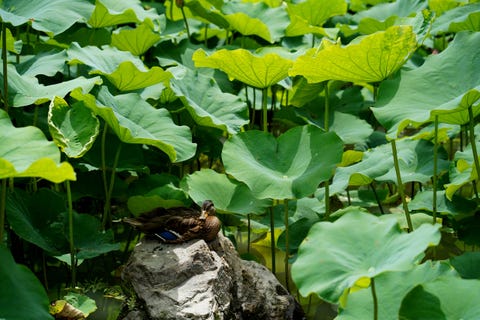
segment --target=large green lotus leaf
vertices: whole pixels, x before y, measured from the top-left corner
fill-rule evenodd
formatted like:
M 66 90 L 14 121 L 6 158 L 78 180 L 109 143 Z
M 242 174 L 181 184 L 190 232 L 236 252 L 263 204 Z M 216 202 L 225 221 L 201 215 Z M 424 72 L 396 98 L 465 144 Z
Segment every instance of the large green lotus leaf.
M 427 7 L 428 3 L 422 0 L 402 0 L 389 3 L 384 3 L 376 5 L 367 10 L 359 12 L 352 16 L 352 20 L 358 23 L 360 23 L 362 19 L 367 18 L 374 19 L 378 21 L 385 21 L 393 16 L 400 17 L 407 17 L 414 13 L 419 12 Z
M 1 2 L 0 11 L 1 21 L 10 23 L 14 26 L 18 26 L 27 23 L 31 23 L 32 28 L 39 31 L 43 31 L 52 35 L 60 34 L 77 22 L 85 22 L 92 12 L 94 8 L 90 1 L 84 0 L 78 0 L 74 1 L 66 0 L 38 0 L 34 1 L 24 0 L 5 0 Z
M 103 86 L 96 97 L 90 94 L 85 94 L 78 90 L 73 91 L 71 95 L 76 99 L 84 102 L 86 106 L 92 110 L 98 115 L 103 118 L 121 140 L 126 143 L 145 144 L 154 146 L 166 153 L 172 162 L 179 162 L 191 158 L 195 153 L 196 145 L 191 142 L 191 133 L 188 127 L 175 125 L 168 111 L 164 109 L 155 109 L 145 101 L 136 93 L 125 94 L 114 96 Z
M 50 101 L 53 96 L 65 96 L 74 89 L 80 87 L 87 92 L 91 90 L 94 86 L 102 83 L 101 77 L 88 78 L 80 77 L 70 80 L 61 82 L 57 84 L 47 85 L 40 84 L 37 78 L 33 76 L 23 76 L 19 74 L 14 66 L 9 64 L 8 67 L 8 81 L 9 105 L 13 107 L 21 107 L 33 104 L 41 104 Z M 3 71 L 0 70 L 0 81 L 3 82 Z
M 271 43 L 278 42 L 284 35 L 285 30 L 290 22 L 286 10 L 282 7 L 272 8 L 262 2 L 252 3 L 230 2 L 223 4 L 222 10 L 225 14 L 225 18 L 228 22 L 231 28 L 246 36 L 249 35 L 255 35 L 260 37 Z
M 437 205 L 436 209 L 438 213 L 447 214 L 453 216 L 464 216 L 473 214 L 477 208 L 477 203 L 473 200 L 469 200 L 462 197 L 453 195 L 452 200 L 449 200 L 446 196 L 446 190 L 437 191 Z M 408 204 L 409 209 L 415 211 L 423 211 L 432 212 L 433 196 L 433 192 L 430 190 L 426 191 L 418 192 L 412 200 Z
M 390 2 L 389 0 L 350 0 L 350 10 L 357 12 L 361 11 L 366 10 L 371 7 L 377 5 L 381 3 Z
M 64 50 L 55 53 L 53 52 L 42 52 L 21 63 L 16 66 L 17 72 L 23 76 L 27 76 L 32 77 L 39 75 L 44 75 L 52 77 L 58 72 L 63 72 L 67 58 L 66 52 Z
M 77 259 L 90 259 L 112 251 L 118 250 L 120 247 L 120 243 L 113 243 L 114 238 L 112 229 L 101 231 L 101 223 L 98 218 L 88 214 L 80 214 L 73 211 L 73 238 L 75 249 L 77 253 Z M 68 226 L 68 221 L 69 217 L 66 211 L 64 214 L 64 231 L 67 235 L 69 231 Z
M 98 119 L 89 108 L 85 107 L 82 101 L 71 106 L 62 98 L 58 97 L 54 97 L 49 106 L 48 120 L 49 130 L 55 142 L 68 157 L 75 158 L 82 157 L 92 146 L 99 132 L 99 128 L 100 124 Z
M 156 31 L 155 33 L 153 23 L 148 19 L 133 29 L 128 27 L 124 27 L 113 31 L 111 45 L 116 47 L 121 50 L 128 51 L 137 56 L 144 54 L 147 50 L 160 40 L 160 35 Z
M 262 56 L 255 55 L 244 49 L 229 50 L 223 49 L 219 50 L 208 56 L 203 49 L 199 49 L 194 53 L 192 58 L 196 67 L 207 67 L 219 69 L 227 74 L 231 80 L 236 79 L 250 86 L 258 88 L 267 88 L 277 83 L 288 76 L 288 71 L 293 64 L 291 60 L 286 59 L 275 53 L 268 53 Z
M 229 212 L 241 214 L 263 214 L 267 207 L 271 206 L 271 200 L 265 199 L 262 200 L 256 199 L 254 195 L 246 185 L 230 178 L 224 174 L 218 173 L 210 169 L 204 169 L 189 175 L 184 178 L 182 185 L 191 198 L 196 202 L 200 203 L 207 199 L 212 200 L 216 208 L 221 212 Z
M 480 279 L 480 268 L 477 267 L 480 265 L 480 252 L 464 252 L 462 255 L 451 258 L 450 261 L 451 265 L 455 268 L 462 278 L 467 279 Z
M 322 129 L 309 125 L 294 127 L 277 138 L 268 133 L 253 130 L 235 135 L 225 143 L 222 153 L 222 157 L 227 173 L 248 185 L 257 198 L 289 199 L 296 198 L 301 198 L 314 193 L 320 183 L 329 179 L 332 175 L 337 164 L 341 161 L 343 146 L 341 139 L 333 132 L 325 133 Z
M 142 177 L 131 185 L 129 194 L 133 195 L 128 200 L 127 204 L 130 211 L 135 215 L 153 210 L 160 207 L 165 208 L 179 207 L 184 206 L 189 207 L 191 203 L 185 191 L 179 187 L 179 179 L 175 176 L 164 174 L 156 174 Z
M 295 4 L 288 3 L 288 11 L 291 21 L 285 32 L 287 36 L 294 36 L 303 35 L 309 33 L 317 33 L 329 36 L 328 35 L 327 31 L 320 27 L 330 18 L 337 15 L 342 15 L 346 13 L 347 9 L 347 3 L 343 0 L 307 0 L 307 1 Z
M 6 208 L 7 217 L 9 224 L 16 234 L 23 239 L 41 248 L 52 255 L 60 255 L 69 251 L 69 245 L 64 233 L 64 227 L 62 213 L 66 211 L 65 200 L 60 194 L 48 189 L 41 189 L 33 194 L 28 194 L 21 190 L 17 190 L 9 195 L 7 199 Z
M 471 144 L 470 144 L 462 151 L 458 151 L 455 153 L 454 160 L 450 166 L 449 175 L 450 180 L 448 184 L 445 185 L 446 193 L 446 197 L 450 200 L 452 199 L 456 191 L 460 189 L 463 185 L 468 184 L 477 179 L 477 173 L 475 168 L 473 154 Z M 476 142 L 478 146 L 478 141 L 476 141 Z
M 450 265 L 438 261 L 434 262 L 428 261 L 407 271 L 397 272 L 386 272 L 375 277 L 375 287 L 378 300 L 378 319 L 387 320 L 398 320 L 398 313 L 400 309 L 403 298 L 409 291 L 419 284 L 429 282 L 434 280 L 440 276 L 447 274 L 455 274 Z M 342 320 L 373 319 L 373 300 L 371 290 L 367 289 L 353 291 L 348 295 L 346 304 L 335 319 Z
M 95 28 L 99 28 L 121 24 L 142 22 L 146 19 L 157 20 L 160 18 L 155 9 L 145 10 L 140 1 L 138 0 L 124 0 L 120 1 L 114 0 L 96 0 L 95 8 L 88 21 L 88 24 Z
M 464 30 L 476 31 L 480 31 L 480 3 L 472 3 L 457 7 L 453 9 L 449 10 L 435 20 L 432 25 L 431 33 L 434 35 L 453 32 L 458 32 Z
M 428 0 L 428 5 L 430 10 L 435 12 L 435 14 L 439 17 L 445 12 L 461 5 L 462 0 Z
M 122 91 L 129 91 L 143 88 L 167 81 L 172 76 L 169 71 L 164 71 L 161 67 L 154 66 L 147 71 L 143 72 L 136 67 L 135 64 L 130 61 L 125 61 L 119 65 L 117 70 L 110 74 L 104 74 L 109 81 Z
M 424 140 L 410 140 L 406 139 L 401 141 L 401 143 L 397 143 L 397 149 L 399 161 L 399 166 L 403 183 L 415 181 L 422 183 L 428 183 L 433 175 L 433 168 L 434 146 L 431 142 Z M 448 157 L 444 149 L 438 150 L 437 159 L 437 169 L 439 174 L 448 170 L 450 163 L 447 159 Z M 376 180 L 381 181 L 396 181 L 396 173 L 393 164 L 389 169 L 389 171 L 383 175 L 376 177 Z M 394 156 L 390 151 L 390 156 Z M 391 148 L 391 144 L 387 146 Z
M 346 144 L 353 144 L 358 143 L 363 144 L 373 132 L 373 128 L 365 121 L 353 115 L 335 111 L 329 122 L 329 130 L 335 132 L 342 140 Z M 323 113 L 315 114 L 306 108 L 296 109 L 296 113 L 308 123 L 315 125 L 322 128 L 324 127 L 324 120 Z
M 474 115 L 480 114 L 479 102 L 480 96 L 480 79 L 478 75 L 480 71 L 480 56 L 478 49 L 480 42 L 480 33 L 461 32 L 457 34 L 454 40 L 445 51 L 437 55 L 430 56 L 423 65 L 416 69 L 409 71 L 402 71 L 395 79 L 385 81 L 380 85 L 377 103 L 372 109 L 375 116 L 383 126 L 387 128 L 392 136 L 397 136 L 409 124 L 419 125 L 431 121 L 438 115 L 439 121 L 454 124 L 465 124 L 468 120 L 468 107 L 473 106 Z
M 182 78 L 173 78 L 170 82 L 170 86 L 175 95 L 180 98 L 183 103 L 196 123 L 203 126 L 218 128 L 231 134 L 234 134 L 240 131 L 242 127 L 248 123 L 248 109 L 246 103 L 242 101 L 239 96 L 223 92 L 215 81 L 211 77 L 186 68 Z
M 48 312 L 49 299 L 42 285 L 32 272 L 26 267 L 20 264 L 16 264 L 9 250 L 2 244 L 0 247 L 0 259 L 2 262 L 0 265 L 0 296 L 0 318 L 9 320 L 36 319 L 41 320 L 46 319 L 50 320 L 54 318 Z
M 344 292 L 357 285 L 364 284 L 367 288 L 370 280 L 386 272 L 410 270 L 423 257 L 425 248 L 439 243 L 441 236 L 439 231 L 440 225 L 424 224 L 411 233 L 406 233 L 400 228 L 396 217 L 389 215 L 377 217 L 357 210 L 344 215 L 334 222 L 319 222 L 311 228 L 307 237 L 300 247 L 297 260 L 292 264 L 292 277 L 303 297 L 314 293 L 326 301 L 337 303 Z
M 228 22 L 224 14 L 220 10 L 207 0 L 192 0 L 190 1 L 185 1 L 185 5 L 184 10 L 187 11 L 189 10 L 194 17 L 201 20 L 214 24 L 219 27 L 223 29 L 227 29 L 230 27 Z M 166 10 L 170 9 L 168 6 Z
M 60 152 L 54 143 L 47 140 L 41 130 L 35 127 L 31 127 L 15 128 L 12 124 L 8 115 L 4 110 L 0 110 L 0 141 L 3 141 L 0 145 L 0 179 L 18 177 L 37 177 L 46 179 L 53 182 L 58 183 L 68 180 L 75 180 L 75 173 L 72 167 L 69 163 L 65 162 L 60 163 Z
M 119 89 L 123 91 L 141 89 L 168 80 L 171 76 L 170 72 L 165 71 L 159 67 L 155 66 L 150 69 L 146 68 L 141 60 L 128 51 L 121 51 L 115 48 L 108 46 L 103 46 L 102 49 L 92 46 L 81 48 L 77 43 L 73 43 L 67 53 L 71 64 L 83 63 L 91 67 L 90 74 L 99 74 L 103 75 Z
M 364 152 L 362 161 L 347 167 L 338 167 L 331 186 L 331 192 L 339 192 L 345 190 L 347 186 L 358 186 L 370 184 L 373 180 L 384 181 L 391 181 L 396 182 L 396 178 L 393 161 L 392 149 L 390 144 L 385 144 Z M 414 140 L 404 139 L 397 141 L 397 149 L 401 176 L 404 183 L 416 181 L 424 183 L 430 180 L 433 175 L 433 144 L 424 140 Z M 445 153 L 439 153 L 438 164 L 438 172 L 444 171 L 448 169 L 449 163 L 446 159 Z
M 410 55 L 416 48 L 416 36 L 410 26 L 392 26 L 385 31 L 372 34 L 361 39 L 359 43 L 352 43 L 344 47 L 337 45 L 330 44 L 318 52 L 312 51 L 298 58 L 289 72 L 290 76 L 302 75 L 310 82 L 321 82 L 327 80 L 339 80 L 359 83 L 378 82 L 383 80 L 396 71 L 403 65 Z
M 436 279 L 435 281 L 425 283 L 414 288 L 407 294 L 402 302 L 401 308 L 398 315 L 399 319 L 412 320 L 422 319 L 429 320 L 443 319 L 447 320 L 468 319 L 477 319 L 480 314 L 480 305 L 478 302 L 480 298 L 480 280 L 466 280 L 453 275 L 446 275 Z

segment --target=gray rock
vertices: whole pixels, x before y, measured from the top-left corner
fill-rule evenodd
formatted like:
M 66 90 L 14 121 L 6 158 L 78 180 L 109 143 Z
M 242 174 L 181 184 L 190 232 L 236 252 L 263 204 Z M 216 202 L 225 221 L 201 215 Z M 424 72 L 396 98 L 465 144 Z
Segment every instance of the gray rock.
M 298 305 L 293 298 L 268 269 L 255 262 L 242 260 L 229 240 L 220 234 L 218 239 L 207 245 L 202 239 L 180 244 L 164 244 L 152 239 L 145 238 L 135 248 L 122 273 L 122 277 L 126 283 L 131 285 L 137 296 L 137 303 L 140 302 L 141 307 L 127 314 L 123 319 L 159 319 L 163 320 L 174 319 L 250 319 L 295 319 L 294 314 Z M 144 315 L 140 317 L 142 311 Z

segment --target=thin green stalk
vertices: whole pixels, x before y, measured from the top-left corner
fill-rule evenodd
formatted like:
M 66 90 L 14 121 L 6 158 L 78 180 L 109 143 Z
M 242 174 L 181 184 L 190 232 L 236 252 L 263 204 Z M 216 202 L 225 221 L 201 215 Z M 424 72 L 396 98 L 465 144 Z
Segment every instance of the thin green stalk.
M 8 66 L 7 59 L 7 54 L 6 33 L 6 25 L 2 20 L 2 48 L 3 80 L 3 97 L 5 110 L 8 114 L 9 110 L 8 95 L 8 75 L 7 64 Z
M 251 231 L 251 219 L 250 214 L 247 214 L 247 253 L 250 253 Z
M 374 185 L 373 183 L 374 182 L 370 183 L 370 186 L 374 194 L 377 204 L 379 208 L 380 212 L 382 215 L 385 214 L 385 213 L 381 204 L 381 202 L 379 198 Z
M 276 273 L 275 254 L 275 236 L 274 217 L 274 213 L 272 205 L 269 209 L 270 211 L 270 222 L 271 242 L 271 255 L 272 273 L 274 274 Z
M 373 313 L 374 311 L 373 318 L 374 320 L 378 320 L 378 301 L 376 293 L 375 284 L 375 279 L 373 278 L 371 278 L 371 290 L 373 301 Z
M 433 173 L 433 184 L 432 188 L 433 190 L 433 194 L 432 213 L 433 219 L 432 223 L 434 224 L 436 223 L 437 211 L 437 184 L 438 156 L 438 115 L 435 115 L 434 126 L 434 146 Z
M 290 254 L 289 245 L 289 218 L 288 201 L 289 200 L 285 199 L 284 204 L 284 213 L 285 235 L 285 258 L 284 262 L 285 276 L 285 283 L 287 291 L 290 291 L 289 284 L 289 258 Z
M 108 187 L 106 172 L 106 149 L 105 151 L 106 143 L 106 137 L 108 129 L 108 124 L 105 122 L 104 128 L 102 133 L 101 142 L 101 166 L 103 184 L 104 188 L 104 192 L 105 196 L 107 195 L 108 191 Z
M 207 40 L 208 34 L 208 28 L 209 24 L 206 24 L 205 26 L 204 39 L 205 37 L 204 42 L 204 44 L 207 49 L 208 46 L 208 38 Z
M 401 177 L 398 159 L 398 155 L 396 145 L 396 140 L 392 138 L 391 142 L 393 158 L 397 181 L 398 191 L 400 195 L 402 202 L 407 222 L 408 229 L 408 233 L 413 231 L 413 226 L 411 220 L 410 214 L 408 209 L 408 205 L 406 201 L 403 183 Z
M 69 239 L 70 249 L 71 261 L 70 259 L 71 265 L 71 287 L 74 288 L 76 284 L 76 255 L 74 242 L 73 229 L 73 208 L 71 190 L 70 186 L 70 182 L 71 181 L 67 180 L 65 182 L 67 193 L 68 217 L 69 215 Z
M 111 173 L 110 182 L 108 190 L 105 201 L 103 218 L 102 221 L 102 229 L 105 230 L 106 226 L 111 224 L 111 217 L 110 213 L 111 203 L 111 199 L 115 182 L 116 173 L 116 169 L 118 164 L 119 158 L 121 151 L 122 147 L 122 143 L 120 142 L 116 152 L 112 169 Z
M 472 147 L 472 151 L 474 159 L 475 168 L 477 173 L 477 181 L 480 174 L 480 163 L 478 157 L 474 132 L 474 119 L 473 112 L 471 104 L 468 109 L 469 115 L 469 128 L 470 142 Z M 478 193 L 476 196 L 477 196 L 478 199 Z
M 252 88 L 252 93 L 253 97 L 252 98 L 252 113 L 250 129 L 252 129 L 254 127 L 256 119 L 256 89 L 254 88 Z
M 325 100 L 324 121 L 324 129 L 327 133 L 329 130 L 329 113 L 330 109 L 329 96 L 329 90 L 328 86 L 329 82 L 327 80 L 325 87 Z M 324 200 L 325 204 L 325 220 L 329 220 L 330 211 L 329 190 L 329 180 L 325 181 L 325 196 Z
M 6 203 L 6 195 L 7 183 L 7 179 L 3 179 L 1 180 L 1 184 L 0 213 L 0 244 L 4 243 L 3 242 L 5 225 L 5 221 Z
M 267 119 L 268 115 L 268 108 L 267 104 L 268 92 L 268 88 L 264 88 L 262 91 L 262 128 L 264 132 L 268 132 L 268 123 Z
M 184 22 L 186 28 L 187 34 L 188 39 L 191 41 L 191 37 L 188 23 L 184 10 L 183 6 L 180 7 L 180 8 Z

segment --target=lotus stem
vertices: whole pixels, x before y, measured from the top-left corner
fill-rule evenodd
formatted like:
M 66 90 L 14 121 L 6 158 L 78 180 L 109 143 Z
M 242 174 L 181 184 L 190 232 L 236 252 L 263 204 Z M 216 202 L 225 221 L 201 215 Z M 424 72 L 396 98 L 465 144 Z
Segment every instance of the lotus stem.
M 398 191 L 400 195 L 402 202 L 407 222 L 408 230 L 408 232 L 412 232 L 413 228 L 407 202 L 406 201 L 404 188 L 403 183 L 401 177 L 398 159 L 398 157 L 396 145 L 396 140 L 392 138 L 391 142 L 393 158 L 397 181 Z
M 106 144 L 106 137 L 108 129 L 108 124 L 105 122 L 104 128 L 102 133 L 101 142 L 101 166 L 103 184 L 104 188 L 104 193 L 106 197 L 108 192 L 108 187 L 106 173 L 106 152 L 105 148 Z
M 76 255 L 74 242 L 73 229 L 73 210 L 71 190 L 70 185 L 70 181 L 66 179 L 65 183 L 67 192 L 68 218 L 69 216 L 69 238 L 71 265 L 71 287 L 74 288 L 76 284 Z
M 251 218 L 250 214 L 247 214 L 247 253 L 250 253 L 250 249 L 251 235 Z
M 189 28 L 188 21 L 185 14 L 184 9 L 184 8 L 182 5 L 180 8 L 184 22 L 186 28 L 187 34 L 187 38 L 188 36 L 189 41 L 191 41 L 191 37 Z
M 271 255 L 272 273 L 274 274 L 276 273 L 275 256 L 275 234 L 274 217 L 274 213 L 272 205 L 269 209 L 270 211 L 270 222 L 271 242 Z
M 438 115 L 435 115 L 434 124 L 434 148 L 433 153 L 434 151 L 433 168 L 433 184 L 432 188 L 433 190 L 433 194 L 432 213 L 433 219 L 432 223 L 434 224 L 436 223 L 437 211 L 437 181 L 438 159 Z
M 3 242 L 5 225 L 6 202 L 6 201 L 7 178 L 1 180 L 0 210 L 0 244 L 4 243 Z
M 375 284 L 375 279 L 373 278 L 371 278 L 371 290 L 373 301 L 373 318 L 374 320 L 378 320 L 378 301 L 376 293 Z
M 264 132 L 268 132 L 268 123 L 267 119 L 268 115 L 268 108 L 267 104 L 268 92 L 268 88 L 264 88 L 262 91 L 262 128 Z
M 7 58 L 6 29 L 6 25 L 2 20 L 2 32 L 1 30 L 2 38 L 2 49 L 3 81 L 3 97 L 5 110 L 8 114 L 9 111 L 8 92 L 8 71 L 7 67 L 8 65 Z
M 376 191 L 373 181 L 370 184 L 370 186 L 374 195 L 375 198 L 381 214 L 384 215 L 385 213 L 381 204 L 381 202 Z
M 327 133 L 329 130 L 329 111 L 330 107 L 329 100 L 329 86 L 328 88 L 329 81 L 327 81 L 325 87 L 325 99 L 324 120 L 324 129 Z M 329 189 L 329 180 L 328 178 L 326 182 L 325 180 L 325 193 L 324 197 L 325 207 L 325 220 L 329 219 L 330 212 Z
M 472 147 L 472 151 L 474 160 L 474 163 L 477 175 L 477 179 L 474 182 L 474 186 L 479 178 L 480 174 L 480 163 L 478 157 L 475 138 L 474 129 L 474 119 L 473 112 L 471 104 L 468 109 L 469 117 L 469 128 L 470 142 Z M 478 198 L 478 194 L 476 194 L 477 200 Z
M 111 174 L 109 187 L 107 193 L 105 201 L 103 218 L 102 225 L 103 230 L 105 230 L 107 225 L 111 226 L 111 216 L 110 212 L 111 204 L 111 199 L 115 182 L 116 173 L 116 169 L 118 164 L 119 158 L 121 151 L 122 147 L 122 143 L 120 142 L 119 146 L 117 148 L 115 156 Z
M 287 291 L 290 291 L 289 284 L 289 258 L 290 254 L 289 245 L 289 216 L 288 199 L 284 199 L 284 213 L 285 235 L 285 258 L 284 262 L 285 276 L 285 283 Z

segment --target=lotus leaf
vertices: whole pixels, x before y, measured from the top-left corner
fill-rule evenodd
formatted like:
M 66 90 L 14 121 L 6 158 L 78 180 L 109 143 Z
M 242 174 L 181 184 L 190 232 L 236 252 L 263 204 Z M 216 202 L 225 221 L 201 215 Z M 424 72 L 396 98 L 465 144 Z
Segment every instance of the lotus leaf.
M 435 35 L 452 32 L 458 32 L 464 30 L 476 31 L 480 31 L 480 17 L 479 13 L 480 9 L 480 3 L 471 3 L 460 6 L 447 11 L 433 22 L 431 33 Z
M 39 177 L 58 183 L 68 180 L 76 180 L 75 173 L 72 167 L 69 163 L 65 162 L 60 163 L 60 152 L 54 143 L 47 140 L 41 130 L 35 127 L 14 128 L 6 112 L 0 109 L 0 141 L 3 141 L 0 145 L 0 179 L 18 177 Z
M 101 77 L 85 78 L 81 76 L 71 80 L 64 81 L 58 84 L 46 85 L 40 84 L 37 78 L 33 76 L 21 75 L 17 72 L 15 66 L 9 64 L 7 67 L 8 73 L 8 83 L 9 105 L 15 107 L 22 107 L 34 104 L 41 104 L 50 101 L 54 95 L 64 97 L 73 90 L 77 88 L 81 88 L 88 93 L 94 86 L 102 83 Z M 3 73 L 0 69 L 0 80 L 3 84 Z
M 208 56 L 201 48 L 194 53 L 192 58 L 196 67 L 207 67 L 219 69 L 227 74 L 229 78 L 238 80 L 250 86 L 258 88 L 267 88 L 277 83 L 288 76 L 288 70 L 293 65 L 292 61 L 286 59 L 275 53 L 268 53 L 263 56 L 257 56 L 244 49 L 229 50 L 223 49 L 219 50 Z
M 246 185 L 230 178 L 227 175 L 218 173 L 210 169 L 206 169 L 196 172 L 185 177 L 182 184 L 184 188 L 189 195 L 195 202 L 200 203 L 206 199 L 212 200 L 219 211 L 224 212 L 228 212 L 242 214 L 247 214 L 251 213 L 260 214 L 264 213 L 267 207 L 271 206 L 271 201 L 266 199 L 260 200 L 255 198 L 254 194 L 250 191 Z
M 152 22 L 147 19 L 143 23 L 139 25 L 134 29 L 129 28 L 125 28 L 117 29 L 112 35 L 112 40 L 111 45 L 116 47 L 121 50 L 128 51 L 137 56 L 144 54 L 148 49 L 160 40 L 160 35 L 154 31 L 154 27 Z
M 358 43 L 352 43 L 344 47 L 337 45 L 326 45 L 325 48 L 318 51 L 310 51 L 305 55 L 299 57 L 289 72 L 290 76 L 302 75 L 310 82 L 320 82 L 328 80 L 339 80 L 359 83 L 378 82 L 383 80 L 399 69 L 405 62 L 416 48 L 416 37 L 410 26 L 392 26 L 385 31 L 376 33 L 365 37 Z
M 271 43 L 278 42 L 284 34 L 289 22 L 288 16 L 283 7 L 271 8 L 263 2 L 252 3 L 232 2 L 228 2 L 223 5 L 222 10 L 225 14 L 225 19 L 229 22 L 230 28 L 236 30 L 243 35 L 256 35 Z
M 287 36 L 296 36 L 311 33 L 316 33 L 329 36 L 329 33 L 324 28 L 320 28 L 328 19 L 334 16 L 346 14 L 347 8 L 347 3 L 343 0 L 307 0 L 307 1 L 295 4 L 289 3 L 287 10 L 291 20 L 291 24 L 287 28 L 285 32 Z
M 202 126 L 218 128 L 231 134 L 239 132 L 244 125 L 248 124 L 247 105 L 238 96 L 222 91 L 216 82 L 209 76 L 186 68 L 183 78 L 176 78 L 171 80 L 170 85 L 171 89 L 183 102 L 195 122 Z
M 8 249 L 4 245 L 0 245 L 0 259 L 2 262 L 0 265 L 0 281 L 2 284 L 0 287 L 0 317 L 6 319 L 51 319 L 48 309 L 49 300 L 46 292 L 42 285 L 32 272 L 26 267 L 20 264 L 16 264 Z
M 145 10 L 139 0 L 124 0 L 120 1 L 112 0 L 96 0 L 95 8 L 88 21 L 89 25 L 95 28 L 110 26 L 121 24 L 142 22 L 147 19 L 154 20 L 158 20 L 159 17 L 155 10 L 156 9 Z
M 457 34 L 454 40 L 445 51 L 437 55 L 432 56 L 419 68 L 409 71 L 401 71 L 395 79 L 385 81 L 380 85 L 378 98 L 373 111 L 375 116 L 383 126 L 389 129 L 389 134 L 394 137 L 399 135 L 402 130 L 410 124 L 419 125 L 433 120 L 436 114 L 440 122 L 456 124 L 465 124 L 468 120 L 468 108 L 473 107 L 474 116 L 480 114 L 480 79 L 478 75 L 480 71 L 480 54 L 478 54 L 478 46 L 480 42 L 480 33 L 461 32 Z
M 439 243 L 440 239 L 439 225 L 424 224 L 411 233 L 404 232 L 398 224 L 396 217 L 389 215 L 378 217 L 358 211 L 347 213 L 334 222 L 319 222 L 311 228 L 307 237 L 300 246 L 297 259 L 292 266 L 292 277 L 302 295 L 307 296 L 312 293 L 316 293 L 321 298 L 333 303 L 337 303 L 344 292 L 354 287 L 359 280 L 369 280 L 377 277 L 383 273 L 397 271 L 407 271 L 413 268 L 423 258 L 423 251 L 428 247 Z
M 92 46 L 81 48 L 77 43 L 73 43 L 71 47 L 67 52 L 71 64 L 83 63 L 92 68 L 91 74 L 99 74 L 103 75 L 119 89 L 124 91 L 129 90 L 133 90 L 150 86 L 168 80 L 171 76 L 171 74 L 156 66 L 149 69 L 145 67 L 142 61 L 131 53 L 126 51 L 121 51 L 115 48 L 107 46 L 102 47 L 102 49 Z
M 409 292 L 403 300 L 399 314 L 399 318 L 407 320 L 428 319 L 444 319 L 448 320 L 465 319 L 476 319 L 480 313 L 480 305 L 477 303 L 480 298 L 480 280 L 466 280 L 453 275 L 445 275 L 431 282 L 424 283 L 416 287 Z
M 85 22 L 91 14 L 94 8 L 90 1 L 84 0 L 78 0 L 74 1 L 66 0 L 38 0 L 34 1 L 24 0 L 6 0 L 1 2 L 0 11 L 1 21 L 10 23 L 14 26 L 18 26 L 27 23 L 31 23 L 33 29 L 55 35 L 59 34 L 66 30 L 77 22 Z
M 336 166 L 341 160 L 343 145 L 339 137 L 333 132 L 326 133 L 317 127 L 306 125 L 293 128 L 289 130 L 276 139 L 273 135 L 263 132 L 253 130 L 238 134 L 230 138 L 224 145 L 222 156 L 227 173 L 246 184 L 258 198 L 288 199 L 301 198 L 314 193 L 320 183 L 327 180 L 331 177 Z
M 447 274 L 455 274 L 455 271 L 446 263 L 428 261 L 407 271 L 395 272 L 386 272 L 375 277 L 375 285 L 378 298 L 378 318 L 384 320 L 398 320 L 398 313 L 400 309 L 403 298 L 409 291 L 419 284 L 429 282 L 434 280 L 440 276 Z M 365 319 L 373 318 L 373 300 L 370 290 L 361 290 L 352 292 L 348 296 L 346 305 L 340 312 L 335 320 L 356 320 L 360 318 Z
M 102 87 L 96 97 L 90 94 L 85 94 L 78 90 L 73 91 L 71 96 L 80 101 L 81 101 L 98 115 L 104 119 L 122 141 L 128 143 L 145 144 L 154 146 L 166 153 L 172 162 L 176 162 L 183 161 L 192 157 L 195 153 L 196 145 L 191 142 L 191 131 L 185 126 L 178 126 L 174 124 L 167 110 L 154 108 L 135 93 L 125 94 L 113 96 L 106 87 Z
M 59 97 L 55 97 L 52 101 L 49 108 L 48 120 L 50 132 L 55 142 L 68 157 L 77 158 L 83 156 L 90 148 L 94 142 L 99 132 L 99 120 L 90 109 L 86 107 L 80 102 L 73 105 L 69 106 L 65 100 Z

